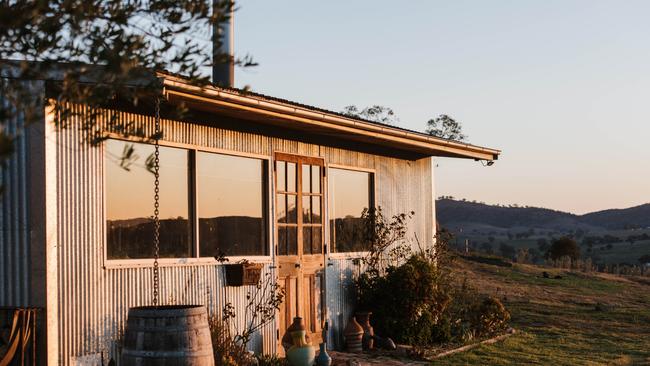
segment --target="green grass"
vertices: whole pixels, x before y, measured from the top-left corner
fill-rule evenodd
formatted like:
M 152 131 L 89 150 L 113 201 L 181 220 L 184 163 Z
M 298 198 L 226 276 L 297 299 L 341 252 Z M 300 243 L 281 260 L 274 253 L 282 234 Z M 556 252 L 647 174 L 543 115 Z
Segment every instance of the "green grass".
M 519 332 L 503 342 L 482 346 L 467 352 L 436 360 L 435 365 L 462 365 L 466 364 L 491 365 L 531 364 L 546 365 L 650 365 L 650 279 L 623 278 L 610 276 L 575 273 L 526 265 L 518 265 L 508 268 L 458 260 L 454 266 L 457 274 L 470 280 L 480 291 L 503 299 L 512 314 L 512 325 Z M 542 277 L 542 271 L 561 275 L 563 279 L 546 279 Z
M 609 264 L 626 262 L 630 264 L 638 265 L 638 258 L 646 254 L 650 254 L 650 241 L 640 241 L 633 244 L 627 242 L 623 242 L 612 244 L 612 249 L 601 250 L 599 246 L 592 249 L 592 253 L 586 253 L 596 255 L 605 263 Z

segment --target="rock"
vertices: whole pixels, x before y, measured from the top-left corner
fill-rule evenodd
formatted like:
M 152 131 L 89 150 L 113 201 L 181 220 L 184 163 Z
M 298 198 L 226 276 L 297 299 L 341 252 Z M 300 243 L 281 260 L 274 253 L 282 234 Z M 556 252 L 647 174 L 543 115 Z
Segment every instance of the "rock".
M 375 335 L 374 337 L 373 337 L 376 343 L 374 344 L 379 348 L 380 348 L 388 350 L 394 350 L 397 348 L 394 342 L 391 338 L 387 337 L 383 338 Z

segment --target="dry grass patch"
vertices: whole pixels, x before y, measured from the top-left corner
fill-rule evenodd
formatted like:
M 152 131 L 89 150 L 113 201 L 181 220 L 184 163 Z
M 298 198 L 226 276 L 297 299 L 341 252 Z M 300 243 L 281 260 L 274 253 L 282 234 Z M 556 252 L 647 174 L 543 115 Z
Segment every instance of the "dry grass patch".
M 543 268 L 530 265 L 515 265 L 509 268 L 461 260 L 454 262 L 454 269 L 461 277 L 466 276 L 480 291 L 503 299 L 512 314 L 512 326 L 520 330 L 519 334 L 514 335 L 502 343 L 480 347 L 465 353 L 438 360 L 437 364 L 479 364 L 502 365 L 512 364 L 595 365 L 650 365 L 650 285 L 633 277 L 625 278 L 610 275 L 577 273 Z M 552 277 L 559 275 L 561 279 L 543 278 L 544 270 Z

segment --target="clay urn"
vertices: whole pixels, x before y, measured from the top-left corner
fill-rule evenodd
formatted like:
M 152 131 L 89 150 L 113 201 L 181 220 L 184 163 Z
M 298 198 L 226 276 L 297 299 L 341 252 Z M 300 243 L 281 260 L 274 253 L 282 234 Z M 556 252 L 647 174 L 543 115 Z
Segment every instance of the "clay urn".
M 347 348 L 348 351 L 352 353 L 362 353 L 362 339 L 364 332 L 364 330 L 360 324 L 356 320 L 353 315 L 349 321 L 344 331 L 344 335 Z
M 356 315 L 356 319 L 358 323 L 362 326 L 364 332 L 362 338 L 362 346 L 364 350 L 372 350 L 374 347 L 374 330 L 370 323 L 370 317 L 372 314 L 372 312 L 358 312 Z
M 286 354 L 286 353 L 294 344 L 291 333 L 297 331 L 305 331 L 305 344 L 311 344 L 311 340 L 308 334 L 307 334 L 305 325 L 301 317 L 294 317 L 292 324 L 288 327 L 283 336 L 281 342 Z

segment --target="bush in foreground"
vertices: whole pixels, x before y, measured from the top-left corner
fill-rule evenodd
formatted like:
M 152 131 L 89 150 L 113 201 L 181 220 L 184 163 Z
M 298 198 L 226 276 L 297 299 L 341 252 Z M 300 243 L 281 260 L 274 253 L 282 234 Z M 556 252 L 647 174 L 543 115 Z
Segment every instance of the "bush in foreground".
M 450 342 L 465 342 L 480 337 L 490 336 L 506 329 L 511 316 L 505 307 L 497 298 L 481 296 L 465 282 L 462 286 L 454 286 L 450 277 L 445 273 L 426 256 L 421 254 L 414 254 L 402 265 L 387 268 L 385 275 L 373 278 L 363 273 L 357 282 L 360 293 L 364 295 L 359 300 L 359 308 L 373 312 L 374 326 L 377 334 L 391 337 L 399 343 L 423 347 Z

